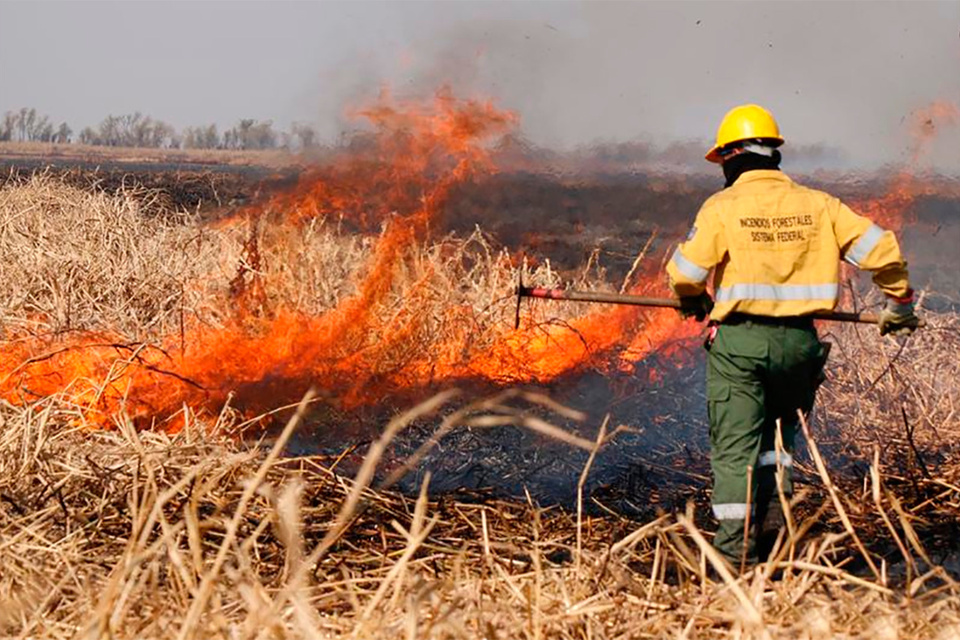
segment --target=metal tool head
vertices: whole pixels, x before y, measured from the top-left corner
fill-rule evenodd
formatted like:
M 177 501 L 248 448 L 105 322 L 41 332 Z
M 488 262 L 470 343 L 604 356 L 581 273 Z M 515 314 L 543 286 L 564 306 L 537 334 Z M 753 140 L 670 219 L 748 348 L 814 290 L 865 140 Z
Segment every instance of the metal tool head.
M 515 323 L 514 328 L 515 330 L 519 329 L 520 321 L 521 304 L 523 296 L 522 294 L 524 289 L 522 276 L 523 272 L 523 265 L 518 270 L 516 293 Z

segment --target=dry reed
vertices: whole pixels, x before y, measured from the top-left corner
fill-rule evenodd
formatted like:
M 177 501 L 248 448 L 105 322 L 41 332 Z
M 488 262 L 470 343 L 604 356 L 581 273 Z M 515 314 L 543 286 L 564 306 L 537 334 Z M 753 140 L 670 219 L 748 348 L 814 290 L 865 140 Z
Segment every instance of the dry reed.
M 224 435 L 240 420 L 227 409 L 215 420 L 200 420 L 189 411 L 178 434 L 135 430 L 121 413 L 114 431 L 75 428 L 77 409 L 64 397 L 50 396 L 29 404 L 0 404 L 0 634 L 22 638 L 283 637 L 326 638 L 835 638 L 952 638 L 960 636 L 960 594 L 955 533 L 960 513 L 960 474 L 956 446 L 960 417 L 956 411 L 960 322 L 955 315 L 928 316 L 931 328 L 903 346 L 854 327 L 829 327 L 837 346 L 814 424 L 804 426 L 813 460 L 798 458 L 798 494 L 786 504 L 791 525 L 770 562 L 737 575 L 717 559 L 698 523 L 708 507 L 702 503 L 643 522 L 583 509 L 584 488 L 594 460 L 616 453 L 605 422 L 593 440 L 553 425 L 584 417 L 543 397 L 511 391 L 454 406 L 449 392 L 395 418 L 366 452 L 355 478 L 342 475 L 342 456 L 284 457 L 283 447 L 304 414 L 308 396 L 269 451 Z M 5 326 L 25 326 L 32 315 L 37 333 L 80 328 L 120 331 L 142 341 L 145 324 L 160 331 L 176 325 L 178 306 L 216 323 L 211 300 L 227 294 L 231 260 L 240 261 L 250 228 L 202 229 L 189 218 L 148 220 L 138 213 L 137 198 L 108 200 L 43 182 L 0 192 L 0 233 L 5 251 L 28 253 L 4 258 L 4 268 L 17 269 L 31 295 L 5 300 Z M 504 424 L 528 428 L 590 453 L 577 485 L 581 503 L 576 512 L 480 495 L 430 496 L 427 473 L 415 498 L 388 488 L 451 430 Z M 264 242 L 275 301 L 315 310 L 334 305 L 350 286 L 345 275 L 363 263 L 364 242 L 331 226 L 302 227 L 296 252 L 282 249 L 296 243 Z M 485 322 L 509 322 L 509 306 L 496 297 L 511 285 L 509 260 L 480 234 L 420 248 L 403 282 L 428 282 L 438 309 L 452 290 Z M 392 439 L 415 423 L 436 425 L 433 437 L 397 473 L 377 472 Z M 114 276 L 92 258 L 116 250 Z M 69 258 L 87 266 L 66 276 L 54 266 Z M 558 276 L 543 266 L 533 279 L 551 285 Z M 66 323 L 63 290 L 78 296 Z M 92 235 L 82 236 L 81 213 L 91 216 Z M 195 254 L 171 255 L 170 247 L 200 247 Z M 197 290 L 163 284 L 197 282 L 205 283 Z M 49 219 L 55 211 L 75 212 L 69 220 Z M 55 244 L 28 246 L 25 234 Z M 255 231 L 265 238 L 282 230 L 266 226 Z M 43 212 L 42 219 L 27 221 L 24 211 Z M 56 254 L 56 241 L 75 248 Z

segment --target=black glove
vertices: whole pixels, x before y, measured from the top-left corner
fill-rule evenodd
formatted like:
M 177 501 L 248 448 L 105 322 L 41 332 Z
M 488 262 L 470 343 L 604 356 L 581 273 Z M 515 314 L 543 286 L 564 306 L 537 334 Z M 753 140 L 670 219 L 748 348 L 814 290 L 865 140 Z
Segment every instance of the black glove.
M 693 317 L 698 321 L 702 321 L 708 317 L 714 306 L 713 300 L 708 293 L 704 292 L 697 296 L 688 296 L 679 298 L 680 305 L 679 312 L 682 317 L 686 319 Z
M 881 335 L 893 334 L 899 336 L 906 336 L 912 334 L 918 326 L 920 321 L 916 314 L 912 289 L 905 298 L 888 298 L 886 305 L 879 315 L 878 326 Z

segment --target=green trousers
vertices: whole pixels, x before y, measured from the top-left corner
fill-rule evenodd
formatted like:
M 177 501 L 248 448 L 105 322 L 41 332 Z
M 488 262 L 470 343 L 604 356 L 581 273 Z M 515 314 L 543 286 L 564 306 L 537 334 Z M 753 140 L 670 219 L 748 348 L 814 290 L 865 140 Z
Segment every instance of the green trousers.
M 806 414 L 811 410 L 822 373 L 827 351 L 812 326 L 805 326 L 800 322 L 785 325 L 746 320 L 719 326 L 708 355 L 707 389 L 711 447 L 711 463 L 714 477 L 713 512 L 720 524 L 713 545 L 736 567 L 744 556 L 749 564 L 765 560 L 784 521 L 776 479 L 777 468 L 782 469 L 782 488 L 786 497 L 792 494 L 791 468 L 795 434 L 799 423 L 798 408 Z M 778 423 L 782 442 L 779 454 L 776 447 Z

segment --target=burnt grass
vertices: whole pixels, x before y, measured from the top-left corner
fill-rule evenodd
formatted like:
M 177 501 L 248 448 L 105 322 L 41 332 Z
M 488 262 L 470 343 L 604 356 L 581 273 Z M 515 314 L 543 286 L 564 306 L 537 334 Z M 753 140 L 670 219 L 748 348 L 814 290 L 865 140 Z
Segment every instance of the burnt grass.
M 297 174 L 293 169 L 275 170 L 254 166 L 232 165 L 176 164 L 145 162 L 80 162 L 73 160 L 56 162 L 40 159 L 21 159 L 13 160 L 0 158 L 0 187 L 22 184 L 39 172 L 54 177 L 68 185 L 84 190 L 97 189 L 113 195 L 130 188 L 153 191 L 156 198 L 157 212 L 181 209 L 200 212 L 205 217 L 215 219 L 227 211 L 256 199 L 262 193 L 289 187 L 296 182 Z

